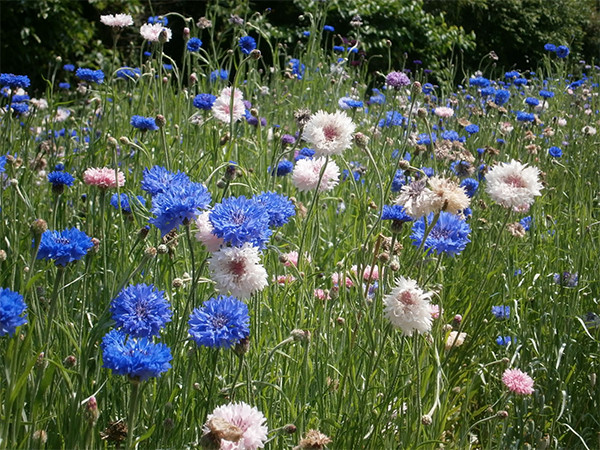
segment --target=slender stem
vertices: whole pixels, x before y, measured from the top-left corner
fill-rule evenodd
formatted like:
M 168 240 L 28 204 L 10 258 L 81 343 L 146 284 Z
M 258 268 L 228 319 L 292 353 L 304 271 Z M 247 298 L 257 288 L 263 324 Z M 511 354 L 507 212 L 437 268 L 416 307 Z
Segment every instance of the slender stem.
M 126 449 L 129 450 L 134 448 L 134 440 L 136 421 L 137 418 L 138 402 L 140 382 L 132 379 L 131 382 L 131 393 L 129 406 L 128 421 L 128 431 L 126 445 Z
M 50 308 L 45 329 L 46 336 L 48 337 L 48 346 L 45 354 L 47 358 L 48 353 L 53 341 L 54 336 L 51 331 L 52 329 L 52 325 L 58 306 L 58 297 L 59 287 L 62 282 L 65 270 L 63 266 L 57 266 L 57 271 L 54 284 L 51 298 L 50 303 Z
M 241 373 L 243 366 L 244 360 L 244 356 L 239 354 L 238 359 L 238 368 L 235 375 L 230 391 L 230 400 L 232 403 L 235 399 L 235 391 L 237 382 L 241 374 Z

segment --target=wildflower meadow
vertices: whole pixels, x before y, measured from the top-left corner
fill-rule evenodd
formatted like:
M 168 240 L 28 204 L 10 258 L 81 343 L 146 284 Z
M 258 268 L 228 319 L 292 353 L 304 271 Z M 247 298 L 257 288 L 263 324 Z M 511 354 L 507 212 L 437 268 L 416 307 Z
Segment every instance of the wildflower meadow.
M 450 61 L 444 74 L 432 73 L 418 61 L 388 59 L 388 71 L 369 71 L 361 46 L 361 17 L 352 17 L 352 34 L 339 41 L 319 1 L 303 18 L 306 30 L 295 46 L 281 45 L 262 31 L 263 17 L 229 17 L 229 33 L 214 34 L 216 15 L 190 19 L 173 13 L 148 19 L 122 14 L 103 15 L 98 25 L 110 29 L 116 46 L 124 29 L 136 32 L 136 55 L 129 60 L 105 59 L 103 66 L 85 67 L 58 57 L 44 85 L 34 86 L 28 74 L 0 73 L 0 448 L 415 449 L 592 449 L 600 447 L 600 306 L 600 161 L 599 66 L 573 59 L 567 42 L 550 42 L 534 66 L 505 71 L 489 64 L 461 75 Z M 183 35 L 183 57 L 177 61 L 162 50 L 176 34 Z M 172 27 L 173 18 L 184 20 L 185 29 Z

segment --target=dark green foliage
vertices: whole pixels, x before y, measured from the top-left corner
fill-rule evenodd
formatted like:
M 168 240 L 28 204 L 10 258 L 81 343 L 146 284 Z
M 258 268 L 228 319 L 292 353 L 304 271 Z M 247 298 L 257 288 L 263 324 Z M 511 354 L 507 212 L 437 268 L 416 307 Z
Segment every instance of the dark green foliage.
M 477 49 L 468 56 L 465 62 L 468 66 L 476 67 L 479 59 L 492 50 L 499 56 L 498 65 L 508 68 L 514 67 L 524 69 L 535 66 L 545 53 L 543 44 L 550 43 L 569 46 L 574 58 L 584 59 L 589 62 L 593 59 L 597 60 L 600 54 L 600 4 L 594 0 L 459 0 L 452 1 L 433 0 L 425 0 L 425 9 L 431 13 L 444 13 L 447 23 L 463 26 L 466 31 L 475 33 Z

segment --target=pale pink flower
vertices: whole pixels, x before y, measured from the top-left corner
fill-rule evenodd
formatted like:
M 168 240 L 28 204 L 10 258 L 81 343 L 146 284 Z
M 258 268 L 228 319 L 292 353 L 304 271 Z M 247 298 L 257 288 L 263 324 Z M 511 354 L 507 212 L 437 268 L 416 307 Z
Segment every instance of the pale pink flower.
M 339 168 L 334 160 L 329 160 L 326 166 L 320 184 L 319 181 L 321 171 L 326 161 L 325 156 L 320 158 L 312 159 L 305 158 L 297 161 L 292 174 L 292 182 L 299 191 L 308 191 L 316 189 L 318 186 L 319 191 L 327 191 L 332 189 L 338 184 L 338 180 L 340 173 Z
M 314 149 L 317 156 L 325 156 L 329 155 L 340 154 L 352 145 L 352 138 L 356 127 L 351 118 L 344 112 L 337 111 L 334 113 L 328 113 L 321 110 L 310 117 L 303 130 L 302 139 L 311 144 Z
M 133 25 L 133 20 L 131 15 L 127 14 L 118 14 L 114 15 L 100 15 L 100 21 L 104 24 L 111 27 L 116 28 L 121 28 Z
M 85 184 L 98 187 L 102 189 L 115 188 L 117 187 L 117 182 L 119 187 L 123 186 L 125 182 L 124 174 L 119 170 L 115 173 L 115 169 L 106 167 L 102 168 L 90 168 L 86 169 L 83 175 L 83 180 Z
M 159 38 L 162 31 L 165 30 L 166 37 L 165 42 L 169 42 L 172 36 L 172 32 L 170 28 L 165 27 L 160 23 L 151 24 L 147 23 L 142 25 L 140 29 L 140 33 L 144 39 L 150 42 L 159 42 Z
M 409 184 L 402 186 L 399 197 L 396 200 L 396 204 L 403 206 L 407 213 L 414 219 L 418 219 L 423 216 L 427 215 L 431 212 L 437 211 L 437 199 L 433 192 L 426 186 L 426 180 L 415 180 Z
M 297 266 L 298 262 L 298 252 L 296 251 L 290 251 L 290 252 L 283 254 L 284 260 L 285 262 L 283 263 L 285 267 Z
M 333 273 L 331 277 L 334 286 L 339 286 L 339 283 L 343 275 L 340 273 Z M 354 283 L 350 277 L 346 276 L 345 279 L 345 286 L 348 288 L 354 286 Z
M 249 243 L 245 243 L 242 247 L 224 247 L 213 253 L 208 261 L 212 279 L 216 284 L 216 290 L 223 294 L 229 293 L 234 296 L 242 299 L 249 298 L 252 294 L 265 288 L 268 284 L 266 270 L 260 261 L 260 256 L 258 248 Z
M 256 407 L 252 407 L 244 402 L 237 402 L 220 406 L 214 409 L 207 419 L 207 423 L 213 419 L 220 419 L 236 427 L 243 433 L 240 439 L 236 442 L 221 439 L 220 446 L 220 450 L 255 450 L 259 448 L 264 448 L 264 444 L 267 439 L 268 428 L 265 424 L 267 419 Z M 210 431 L 208 425 L 204 424 L 203 431 L 206 436 Z
M 440 315 L 440 306 L 435 304 L 430 304 L 430 309 L 431 317 L 434 319 L 438 319 Z
M 543 187 L 538 179 L 539 171 L 536 167 L 529 167 L 513 159 L 511 162 L 497 164 L 491 168 L 485 177 L 486 183 L 486 191 L 495 202 L 507 208 L 512 208 L 522 211 L 534 202 L 534 197 L 542 195 L 540 191 Z
M 394 327 L 400 328 L 404 335 L 411 336 L 414 331 L 422 334 L 431 330 L 432 320 L 430 309 L 430 300 L 432 293 L 423 291 L 417 284 L 415 280 L 400 277 L 396 282 L 396 286 L 389 295 L 384 298 L 384 313 Z
M 197 232 L 195 235 L 196 239 L 204 245 L 208 251 L 212 253 L 216 251 L 220 248 L 224 241 L 223 239 L 213 234 L 213 227 L 209 219 L 209 211 L 203 211 L 196 219 Z
M 234 89 L 233 94 L 233 103 L 232 100 L 232 87 L 226 87 L 221 92 L 219 97 L 215 101 L 212 108 L 213 117 L 225 123 L 236 122 L 240 120 L 245 115 L 245 108 L 243 94 L 239 89 Z
M 330 296 L 324 290 L 319 288 L 314 290 L 314 296 L 320 300 L 326 300 L 330 299 Z
M 280 285 L 285 285 L 291 283 L 297 279 L 292 275 L 288 274 L 289 275 L 282 275 L 278 276 L 275 280 L 276 283 Z
M 463 332 L 451 331 L 448 336 L 445 343 L 445 350 L 449 350 L 453 347 L 457 347 L 462 346 L 467 336 L 467 334 Z M 456 316 L 455 319 L 456 322 Z
M 453 116 L 455 111 L 451 108 L 447 107 L 438 107 L 434 109 L 434 114 L 441 118 L 449 118 Z
M 518 369 L 506 369 L 502 377 L 502 381 L 505 386 L 511 391 L 517 394 L 522 395 L 531 395 L 534 391 L 533 387 L 534 383 L 533 379 L 526 373 Z

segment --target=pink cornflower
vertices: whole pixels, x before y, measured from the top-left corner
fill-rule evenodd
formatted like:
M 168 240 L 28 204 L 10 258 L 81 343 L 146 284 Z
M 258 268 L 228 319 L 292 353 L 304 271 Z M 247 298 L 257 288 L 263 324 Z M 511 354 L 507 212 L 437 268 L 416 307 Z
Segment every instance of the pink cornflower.
M 275 280 L 276 283 L 280 285 L 284 285 L 289 284 L 295 281 L 296 279 L 293 275 L 287 274 L 289 275 L 282 275 L 278 276 Z
M 339 286 L 340 279 L 342 278 L 342 274 L 340 273 L 333 273 L 331 277 L 334 286 Z M 348 288 L 353 287 L 354 283 L 350 277 L 346 276 L 345 279 L 345 286 Z
M 103 168 L 90 168 L 86 169 L 83 175 L 83 180 L 85 184 L 98 187 L 102 189 L 114 188 L 117 187 L 117 182 L 119 187 L 123 186 L 125 182 L 124 174 L 119 169 L 117 173 L 117 178 L 115 175 L 115 170 L 111 168 L 105 167 Z
M 236 122 L 244 116 L 245 112 L 245 108 L 243 94 L 239 89 L 234 89 L 233 94 L 233 105 L 232 102 L 232 91 L 231 87 L 226 87 L 221 92 L 219 97 L 215 101 L 212 108 L 213 117 L 225 123 Z
M 220 437 L 220 444 L 219 448 L 222 450 L 255 450 L 259 448 L 263 448 L 264 444 L 267 439 L 268 428 L 265 424 L 266 420 L 265 416 L 256 407 L 252 407 L 244 402 L 239 402 L 220 406 L 214 409 L 213 413 L 208 416 L 207 422 L 202 429 L 205 435 L 212 433 L 219 437 L 223 433 L 214 433 L 215 418 L 219 420 L 221 427 L 226 424 L 235 428 L 236 432 L 229 430 L 230 434 L 236 435 L 237 441 L 230 441 Z
M 455 111 L 451 108 L 447 107 L 438 107 L 434 109 L 434 114 L 441 118 L 449 118 L 453 116 Z
M 196 219 L 197 232 L 195 235 L 196 239 L 204 244 L 208 252 L 216 252 L 220 248 L 224 241 L 223 239 L 213 234 L 213 227 L 209 219 L 209 211 L 203 211 Z
M 164 29 L 165 41 L 163 42 L 169 42 L 172 36 L 172 32 L 171 29 L 165 27 L 160 23 L 150 24 L 146 23 L 140 27 L 140 33 L 144 39 L 150 42 L 159 42 L 159 40 L 161 33 Z
M 326 300 L 330 299 L 330 298 L 329 294 L 322 289 L 319 288 L 314 290 L 314 296 L 320 300 Z
M 313 159 L 302 159 L 297 162 L 293 170 L 292 177 L 292 182 L 299 191 L 310 191 L 318 188 L 321 191 L 327 191 L 332 189 L 338 184 L 338 180 L 340 173 L 339 168 L 333 159 L 328 161 L 320 183 L 319 184 L 320 173 L 322 168 L 325 164 L 325 157 Z
M 104 24 L 111 27 L 116 28 L 121 28 L 133 25 L 133 20 L 131 15 L 127 14 L 118 14 L 114 15 L 100 15 L 100 21 Z
M 415 280 L 400 277 L 396 282 L 396 287 L 383 299 L 384 305 L 384 314 L 389 319 L 393 326 L 400 329 L 406 336 L 411 336 L 415 331 L 420 334 L 430 331 L 432 326 L 432 319 L 430 309 L 430 299 L 433 293 L 423 291 L 417 284 Z
M 541 195 L 542 185 L 538 178 L 540 171 L 536 168 L 513 160 L 508 163 L 500 163 L 493 166 L 485 176 L 486 182 L 486 191 L 494 201 L 505 207 L 524 212 L 534 203 L 534 197 Z
M 511 391 L 517 394 L 522 395 L 531 395 L 534 391 L 533 387 L 534 383 L 533 379 L 526 373 L 518 369 L 506 369 L 502 377 L 502 381 L 505 386 Z

